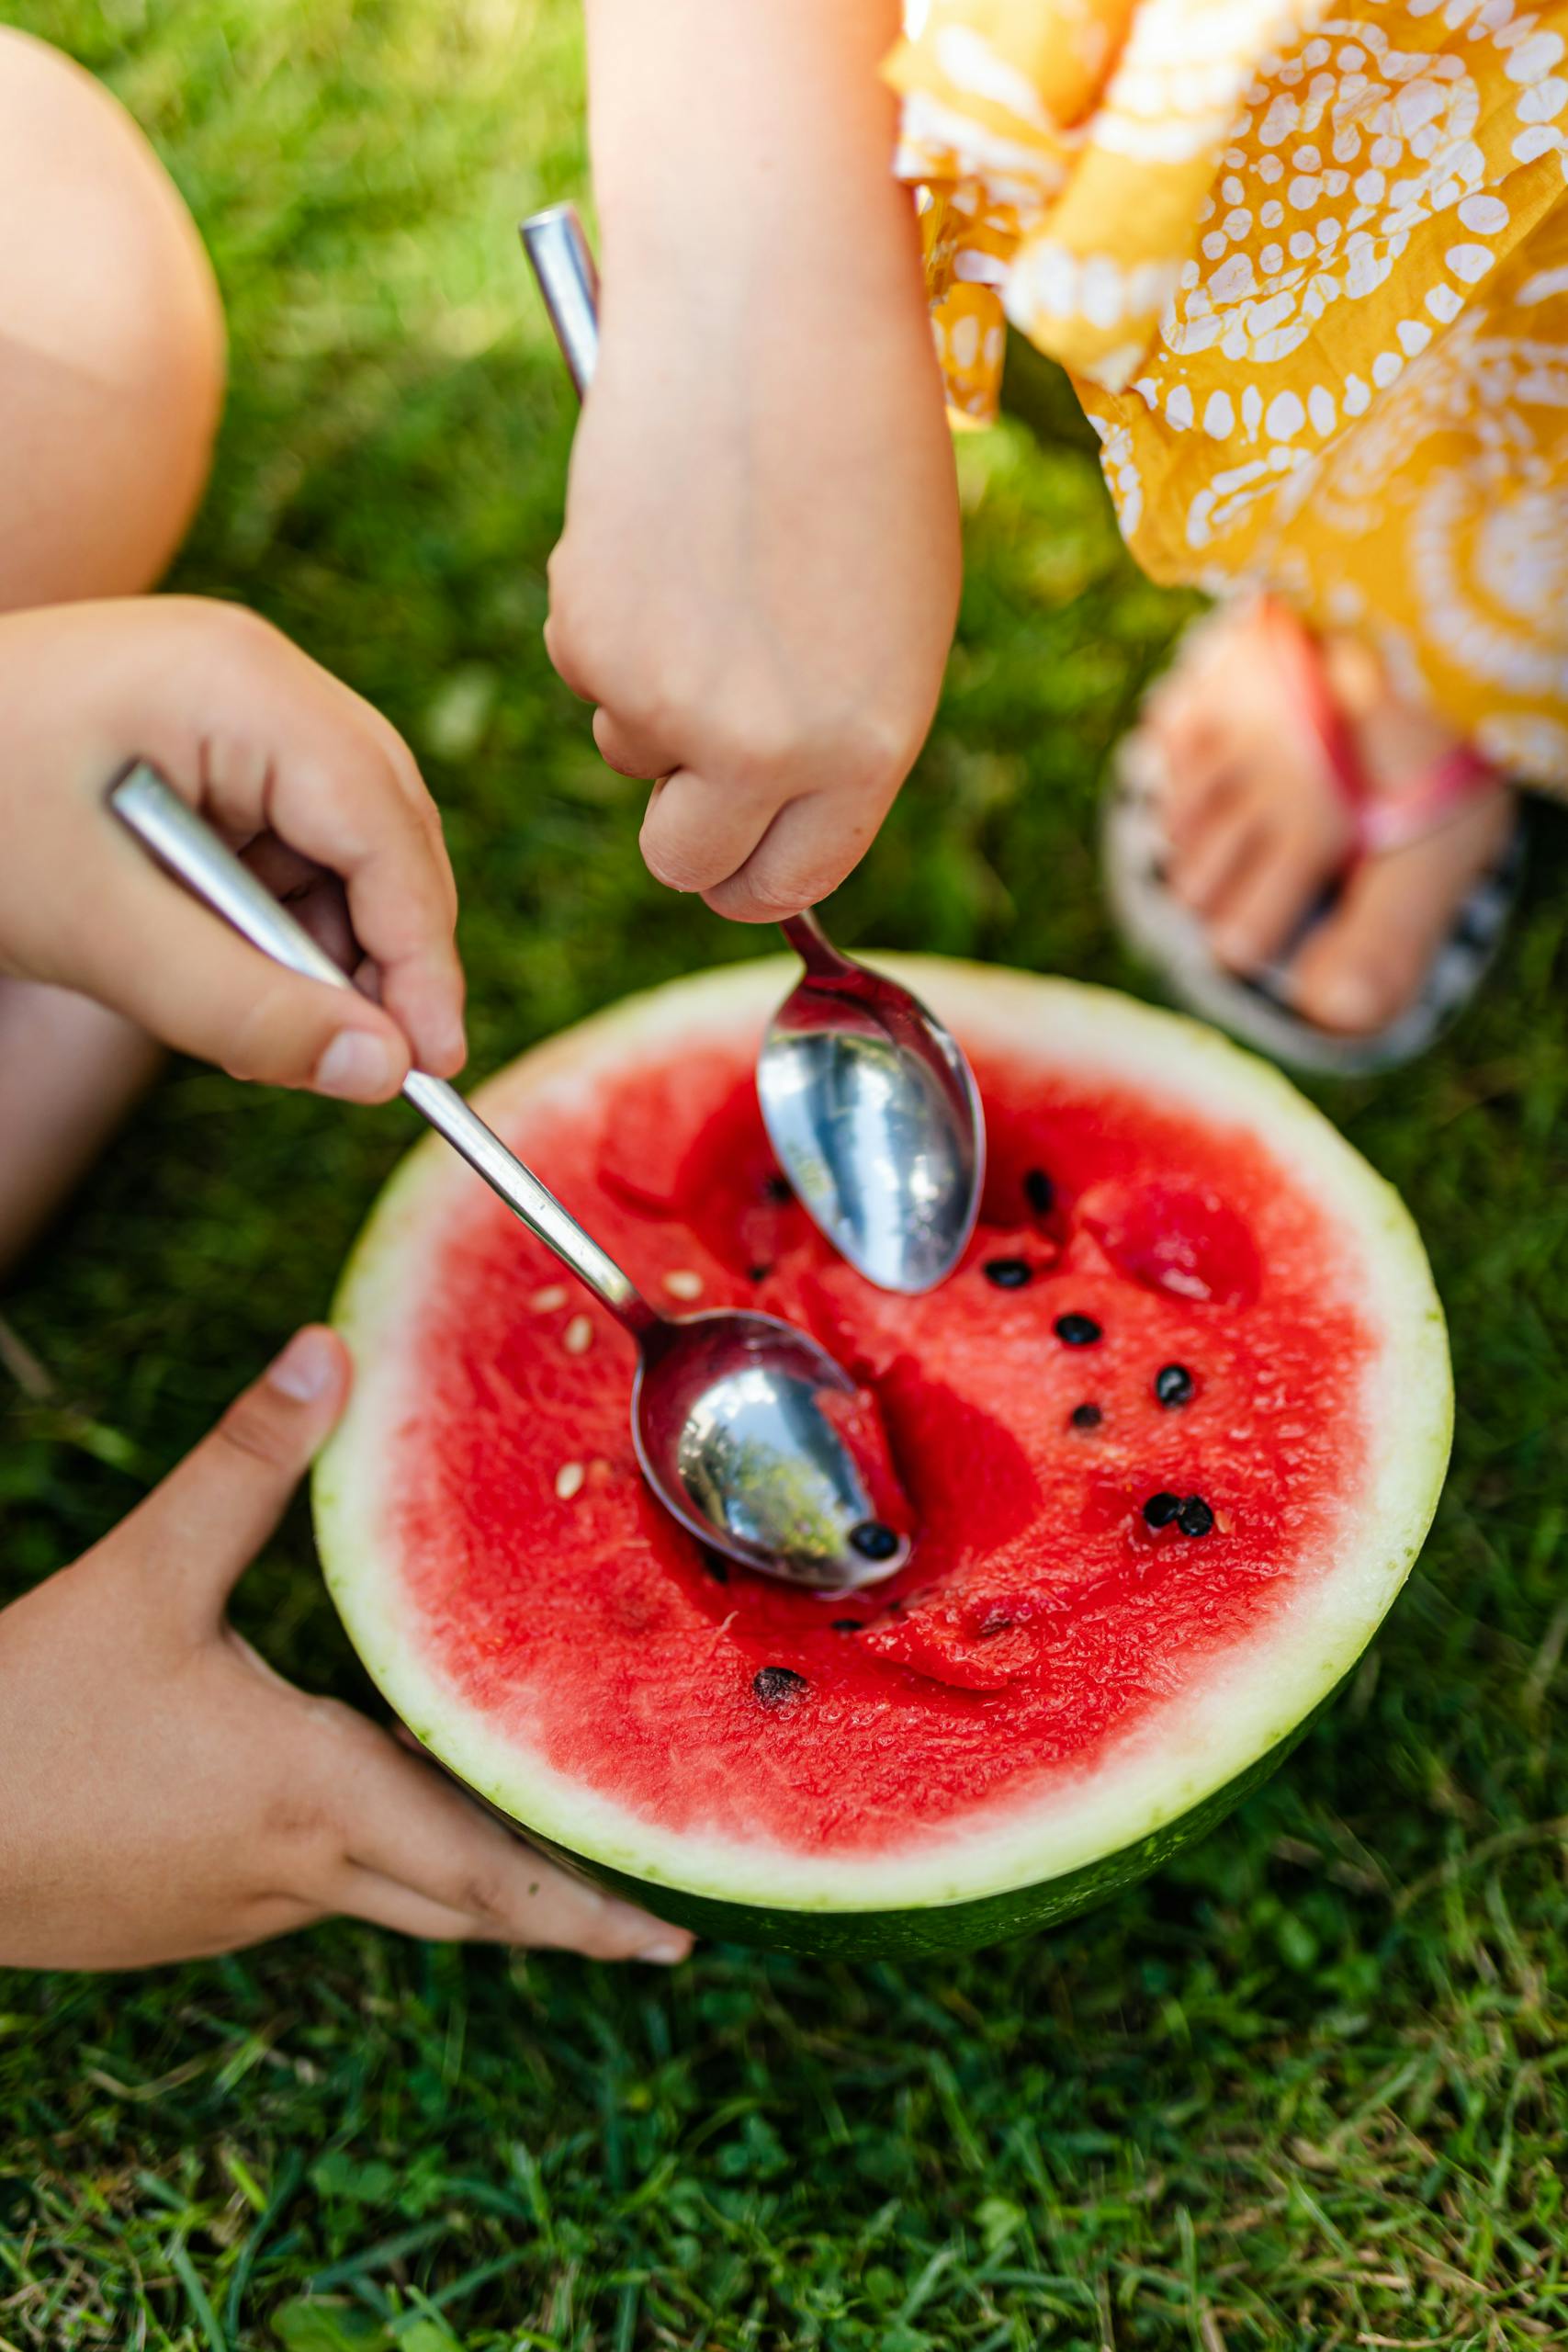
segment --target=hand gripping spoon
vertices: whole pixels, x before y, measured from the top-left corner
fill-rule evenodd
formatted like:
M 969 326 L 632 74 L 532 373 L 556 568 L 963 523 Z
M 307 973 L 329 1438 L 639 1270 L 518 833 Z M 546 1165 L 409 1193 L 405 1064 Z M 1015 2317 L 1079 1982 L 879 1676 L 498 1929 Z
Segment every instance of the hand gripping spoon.
M 401 1089 L 407 1098 L 631 1335 L 640 1352 L 631 1407 L 632 1435 L 641 1470 L 657 1498 L 692 1534 L 744 1566 L 791 1583 L 835 1590 L 869 1585 L 893 1574 L 908 1558 L 909 1541 L 878 1518 L 867 1451 L 857 1442 L 856 1388 L 845 1372 L 806 1335 L 774 1317 L 734 1309 L 664 1317 L 449 1084 L 415 1069 Z M 303 976 L 345 989 L 353 983 L 207 824 L 151 767 L 141 763 L 110 787 L 109 807 L 161 863 L 265 954 Z
M 915 1295 L 932 1289 L 954 1270 L 975 1227 L 983 1183 L 985 1150 L 983 1110 L 966 1059 L 948 1030 L 908 989 L 833 948 L 813 912 L 804 911 L 781 925 L 806 965 L 805 976 L 772 1021 L 758 1060 L 757 1086 L 770 1140 L 800 1200 L 834 1248 L 868 1281 L 888 1291 Z M 585 394 L 598 357 L 597 276 L 576 209 L 562 204 L 524 221 L 522 238 L 574 386 Z

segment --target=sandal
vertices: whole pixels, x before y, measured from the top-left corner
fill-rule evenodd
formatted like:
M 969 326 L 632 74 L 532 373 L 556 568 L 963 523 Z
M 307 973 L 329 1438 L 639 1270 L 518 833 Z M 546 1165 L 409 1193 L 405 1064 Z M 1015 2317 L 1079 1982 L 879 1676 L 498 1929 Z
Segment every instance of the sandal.
M 1303 1017 L 1292 1004 L 1290 969 L 1305 939 L 1332 910 L 1345 875 L 1359 861 L 1400 847 L 1438 829 L 1466 803 L 1506 779 L 1473 748 L 1461 745 L 1392 793 L 1373 793 L 1348 727 L 1331 695 L 1317 642 L 1283 605 L 1266 597 L 1260 612 L 1289 700 L 1314 738 L 1325 771 L 1351 819 L 1353 840 L 1341 876 L 1312 906 L 1280 956 L 1254 975 L 1238 976 L 1214 956 L 1202 920 L 1175 899 L 1164 876 L 1168 850 L 1159 814 L 1167 777 L 1163 758 L 1152 729 L 1136 728 L 1119 748 L 1103 824 L 1103 857 L 1111 908 L 1129 947 L 1156 967 L 1176 1001 L 1282 1063 L 1314 1072 L 1352 1077 L 1394 1069 L 1425 1052 L 1470 1004 L 1494 960 L 1517 900 L 1523 867 L 1524 820 L 1517 819 L 1507 844 L 1465 899 L 1415 1001 L 1379 1032 L 1354 1035 L 1337 1035 Z M 1195 624 L 1190 637 L 1217 625 L 1212 616 Z

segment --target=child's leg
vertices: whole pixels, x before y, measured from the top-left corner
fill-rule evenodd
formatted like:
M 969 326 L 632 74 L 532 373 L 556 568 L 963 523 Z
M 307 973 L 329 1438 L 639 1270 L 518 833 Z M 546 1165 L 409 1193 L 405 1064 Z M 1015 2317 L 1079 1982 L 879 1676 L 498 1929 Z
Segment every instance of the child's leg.
M 0 28 L 0 613 L 51 603 L 135 594 L 153 584 L 178 545 L 205 484 L 223 388 L 223 329 L 216 287 L 197 234 L 174 188 L 139 132 L 107 93 L 54 51 Z M 102 1145 L 156 1065 L 151 1043 L 121 1019 L 66 992 L 0 979 L 0 1269 L 11 1261 Z
M 176 192 L 134 125 L 107 92 L 55 51 L 0 28 L 0 608 L 138 593 L 158 579 L 182 537 L 205 484 L 222 395 L 223 329 L 216 286 L 196 232 Z

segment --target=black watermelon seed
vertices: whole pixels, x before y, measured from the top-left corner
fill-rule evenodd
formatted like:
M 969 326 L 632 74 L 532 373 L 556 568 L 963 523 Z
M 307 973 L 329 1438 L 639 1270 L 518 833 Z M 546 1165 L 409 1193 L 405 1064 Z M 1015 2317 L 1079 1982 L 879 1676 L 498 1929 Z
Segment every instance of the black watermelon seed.
M 766 1178 L 763 1188 L 764 1195 L 771 1203 L 782 1205 L 792 1202 L 795 1196 L 787 1179 L 775 1171 Z
M 872 1520 L 858 1524 L 850 1531 L 849 1541 L 852 1548 L 868 1560 L 878 1562 L 892 1558 L 900 1547 L 900 1539 L 895 1531 L 882 1522 Z
M 863 1621 L 852 1619 L 840 1619 L 830 1622 L 831 1629 L 842 1633 L 858 1633 L 862 1628 Z
M 1100 1426 L 1103 1418 L 1101 1408 L 1094 1403 L 1083 1403 L 1074 1408 L 1071 1417 L 1072 1427 L 1081 1430 L 1089 1430 Z
M 1010 1616 L 999 1612 L 989 1613 L 979 1628 L 979 1637 L 983 1639 L 992 1638 L 1010 1629 L 1014 1622 Z
M 760 1283 L 769 1276 L 773 1270 L 771 1266 L 763 1264 L 754 1264 L 748 1268 L 748 1277 L 752 1283 Z
M 1084 1347 L 1097 1343 L 1102 1337 L 1101 1326 L 1090 1317 L 1075 1312 L 1057 1317 L 1054 1326 L 1055 1333 L 1065 1344 L 1074 1347 Z
M 1193 1495 L 1181 1501 L 1176 1522 L 1183 1535 L 1191 1538 L 1200 1538 L 1207 1535 L 1214 1526 L 1214 1514 L 1211 1507 L 1202 1498 Z
M 1151 1529 L 1162 1529 L 1176 1520 L 1184 1508 L 1180 1498 L 1168 1490 L 1161 1490 L 1149 1498 L 1143 1506 L 1143 1517 Z
M 1004 1257 L 985 1261 L 982 1270 L 986 1279 L 998 1288 L 1010 1290 L 1021 1288 L 1031 1283 L 1032 1271 L 1026 1261 L 1014 1257 Z
M 1169 1363 L 1159 1369 L 1154 1384 L 1154 1392 L 1159 1404 L 1168 1408 L 1182 1406 L 1190 1400 L 1194 1391 L 1194 1382 L 1191 1373 L 1180 1363 Z
M 1023 1189 L 1031 1208 L 1041 1216 L 1049 1215 L 1055 1204 L 1055 1188 L 1051 1178 L 1043 1169 L 1033 1168 L 1027 1171 L 1023 1180 Z
M 808 1687 L 807 1678 L 793 1669 L 777 1666 L 768 1666 L 759 1670 L 752 1681 L 753 1693 L 765 1707 L 777 1708 L 795 1699 Z
M 729 1580 L 728 1566 L 718 1555 L 705 1550 L 703 1555 L 703 1564 L 707 1574 L 719 1585 L 727 1585 Z

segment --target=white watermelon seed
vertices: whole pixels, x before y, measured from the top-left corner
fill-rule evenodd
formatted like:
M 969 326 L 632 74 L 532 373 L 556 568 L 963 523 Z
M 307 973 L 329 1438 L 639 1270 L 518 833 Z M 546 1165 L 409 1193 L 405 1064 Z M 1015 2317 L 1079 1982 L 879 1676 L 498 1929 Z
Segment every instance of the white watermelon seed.
M 694 1300 L 702 1295 L 705 1286 L 702 1275 L 693 1270 L 678 1269 L 663 1274 L 663 1285 L 671 1295 L 683 1300 Z
M 566 1285 L 551 1284 L 538 1290 L 533 1294 L 529 1301 L 530 1311 L 540 1314 L 552 1312 L 566 1305 L 570 1295 Z
M 574 1461 L 564 1464 L 558 1472 L 555 1480 L 555 1494 L 561 1501 L 570 1501 L 582 1488 L 587 1475 L 582 1463 Z
M 567 1326 L 563 1337 L 563 1346 L 568 1353 L 574 1356 L 585 1353 L 592 1344 L 593 1328 L 591 1318 L 584 1313 L 573 1317 Z

